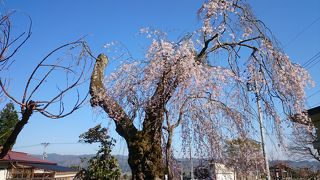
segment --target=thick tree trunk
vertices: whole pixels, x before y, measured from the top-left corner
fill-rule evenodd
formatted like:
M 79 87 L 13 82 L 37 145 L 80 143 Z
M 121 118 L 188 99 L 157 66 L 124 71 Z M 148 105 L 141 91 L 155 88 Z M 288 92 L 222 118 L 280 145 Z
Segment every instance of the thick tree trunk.
M 130 166 L 132 173 L 132 180 L 141 180 L 145 179 L 146 180 L 163 179 L 163 163 L 162 158 L 161 141 L 149 134 L 144 132 L 138 132 L 137 135 L 130 139 L 132 140 L 127 141 L 129 153 L 129 157 L 128 162 Z
M 163 171 L 162 148 L 161 144 L 162 134 L 163 110 L 164 109 L 154 104 L 149 107 L 158 107 L 153 109 L 146 108 L 146 113 L 143 125 L 143 130 L 138 132 L 133 136 L 126 138 L 127 144 L 128 144 L 129 156 L 128 162 L 131 168 L 133 177 L 131 178 L 135 180 L 140 180 L 144 179 L 148 180 L 159 179 L 163 179 Z
M 154 95 L 150 100 L 145 110 L 145 118 L 143 124 L 143 130 L 137 130 L 133 123 L 133 119 L 128 116 L 124 110 L 112 97 L 107 94 L 107 89 L 104 88 L 103 81 L 105 67 L 107 66 L 108 60 L 105 55 L 102 54 L 98 56 L 95 64 L 91 78 L 90 89 L 91 101 L 91 106 L 98 106 L 102 107 L 109 117 L 113 119 L 116 125 L 116 132 L 126 140 L 129 152 L 129 157 L 128 162 L 132 171 L 132 180 L 152 180 L 163 179 L 163 170 L 162 151 L 161 144 L 163 116 L 165 103 L 168 99 L 169 95 L 164 95 L 164 83 L 160 82 Z

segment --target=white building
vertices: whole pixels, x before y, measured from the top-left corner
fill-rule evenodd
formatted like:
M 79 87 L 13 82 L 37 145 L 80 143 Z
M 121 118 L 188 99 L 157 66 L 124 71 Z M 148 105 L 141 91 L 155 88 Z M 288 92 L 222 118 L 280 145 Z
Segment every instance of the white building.
M 210 166 L 210 170 L 209 174 L 212 179 L 219 180 L 236 180 L 236 171 L 232 168 L 226 167 L 224 164 L 220 163 L 211 163 Z

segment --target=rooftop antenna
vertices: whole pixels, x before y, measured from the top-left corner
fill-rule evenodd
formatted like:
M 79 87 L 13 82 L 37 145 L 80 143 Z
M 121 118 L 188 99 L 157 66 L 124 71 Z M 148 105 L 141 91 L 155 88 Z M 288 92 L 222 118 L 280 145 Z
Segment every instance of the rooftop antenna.
M 51 143 L 45 142 L 40 144 L 44 147 L 42 159 L 46 159 L 48 156 L 46 152 L 46 150 L 47 146 Z

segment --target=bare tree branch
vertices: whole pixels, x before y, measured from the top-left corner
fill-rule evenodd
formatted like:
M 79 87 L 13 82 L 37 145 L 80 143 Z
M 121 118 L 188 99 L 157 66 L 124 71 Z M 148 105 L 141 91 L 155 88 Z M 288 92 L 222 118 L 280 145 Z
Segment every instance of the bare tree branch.
M 17 124 L 4 145 L 0 155 L 0 158 L 4 157 L 12 147 L 22 129 L 28 122 L 34 112 L 38 112 L 48 118 L 57 119 L 65 117 L 73 113 L 80 108 L 82 104 L 86 101 L 89 93 L 78 90 L 82 88 L 88 80 L 87 72 L 88 74 L 90 71 L 91 63 L 86 58 L 87 44 L 81 39 L 70 43 L 67 43 L 55 49 L 47 54 L 36 66 L 27 80 L 21 101 L 11 95 L 5 88 L 1 80 L 0 81 L 0 85 L 2 90 L 6 96 L 20 106 L 22 115 L 21 119 Z M 70 59 L 61 51 L 65 49 L 67 53 L 71 55 Z M 81 52 L 76 59 L 72 54 Z M 61 52 L 63 57 L 56 59 L 56 56 L 60 55 Z M 50 92 L 45 89 L 47 88 L 51 88 Z M 39 96 L 43 90 L 46 92 Z M 56 86 L 56 89 L 55 89 L 50 86 Z M 65 80 L 60 79 L 65 76 Z M 40 78 L 39 82 L 36 77 Z M 77 51 L 79 47 L 81 51 Z M 58 82 L 56 78 L 60 78 Z
M 127 139 L 130 137 L 130 133 L 133 133 L 137 131 L 137 130 L 133 124 L 132 121 L 122 108 L 112 97 L 108 95 L 107 89 L 104 88 L 103 81 L 104 75 L 104 71 L 108 63 L 108 59 L 105 55 L 101 54 L 100 54 L 96 60 L 91 78 L 90 87 L 91 102 L 91 106 L 101 106 L 111 119 L 113 119 L 116 125 L 116 129 L 119 134 L 123 137 Z

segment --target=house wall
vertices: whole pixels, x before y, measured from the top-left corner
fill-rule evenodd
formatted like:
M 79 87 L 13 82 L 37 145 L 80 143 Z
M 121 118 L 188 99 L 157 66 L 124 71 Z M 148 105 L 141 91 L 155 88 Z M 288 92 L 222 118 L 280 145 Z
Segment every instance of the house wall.
M 218 174 L 217 172 L 216 177 L 216 179 L 219 180 L 236 180 L 234 173 L 226 173 L 224 174 L 220 173 Z
M 313 141 L 313 145 L 315 149 L 320 149 L 320 113 L 316 113 L 318 114 L 315 114 L 309 117 L 311 118 L 314 125 L 316 129 L 317 139 L 314 143 Z
M 231 168 L 227 168 L 224 164 L 216 163 L 214 165 L 214 172 L 216 179 L 217 180 L 236 180 L 236 175 L 235 170 Z
M 7 178 L 7 169 L 0 169 L 0 180 L 3 180 Z
M 56 172 L 55 176 L 54 176 L 56 180 L 61 180 L 59 179 L 63 180 L 61 179 L 66 180 L 70 180 L 74 179 L 75 175 L 76 177 L 76 172 L 63 172 L 65 173 L 61 172 Z
M 6 179 L 7 177 L 7 173 L 8 173 L 7 169 L 9 164 L 8 163 L 0 162 L 0 180 Z

